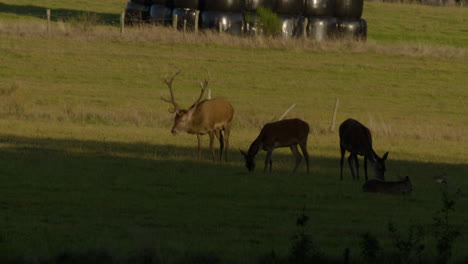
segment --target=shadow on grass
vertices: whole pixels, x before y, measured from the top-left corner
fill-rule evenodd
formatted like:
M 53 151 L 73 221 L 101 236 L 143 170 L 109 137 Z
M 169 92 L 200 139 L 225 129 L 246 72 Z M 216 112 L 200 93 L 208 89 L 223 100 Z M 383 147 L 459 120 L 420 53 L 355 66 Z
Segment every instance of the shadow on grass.
M 21 239 L 10 239 L 14 236 L 31 239 L 33 244 L 43 244 L 43 233 L 49 234 L 50 255 L 56 255 L 67 250 L 66 246 L 79 242 L 78 248 L 93 247 L 93 236 L 100 235 L 101 243 L 112 248 L 115 243 L 121 243 L 125 247 L 131 247 L 134 243 L 128 230 L 141 229 L 149 233 L 168 234 L 160 240 L 173 238 L 177 243 L 182 243 L 180 250 L 184 252 L 184 246 L 199 243 L 201 248 L 207 245 L 219 250 L 216 255 L 225 256 L 224 247 L 238 246 L 233 239 L 254 248 L 247 253 L 261 254 L 265 251 L 258 238 L 281 226 L 283 243 L 287 244 L 292 224 L 283 222 L 305 203 L 322 200 L 333 205 L 341 203 L 341 209 L 348 208 L 347 200 L 361 201 L 361 206 L 365 209 L 372 200 L 358 195 L 360 184 L 352 182 L 347 166 L 344 183 L 339 182 L 339 158 L 311 157 L 311 175 L 305 175 L 303 163 L 297 176 L 289 177 L 291 171 L 284 169 L 274 170 L 272 175 L 261 173 L 264 155 L 258 158 L 259 168 L 252 174 L 246 171 L 237 150 L 230 150 L 230 163 L 211 163 L 208 150 L 204 148 L 204 159 L 198 162 L 195 157 L 196 147 L 183 147 L 135 142 L 126 143 L 107 141 L 22 137 L 14 135 L 0 135 L 0 178 L 2 195 L 0 209 L 7 217 L 0 218 L 0 224 L 11 228 L 8 234 L 0 234 L 0 249 L 18 254 L 28 250 Z M 455 165 L 423 163 L 407 161 L 393 161 L 392 165 L 410 174 L 425 172 L 415 181 L 416 189 L 428 178 L 442 173 L 459 175 L 460 187 L 466 187 L 467 183 L 461 180 L 468 169 L 466 164 Z M 336 214 L 320 204 L 311 203 L 309 212 L 317 217 L 326 214 L 328 220 Z M 275 159 L 283 164 L 282 168 L 292 168 L 294 163 L 292 154 L 285 152 L 273 154 Z M 218 239 L 219 248 L 212 245 L 212 237 Z M 336 198 L 338 193 L 347 191 L 347 195 Z M 378 203 L 387 199 L 383 197 L 376 197 Z M 337 248 L 339 256 L 344 248 Z M 420 206 L 413 201 L 409 206 Z M 420 197 L 432 193 L 424 192 Z M 422 201 L 426 205 L 433 201 Z
M 19 153 L 25 157 L 32 157 L 45 158 L 56 155 L 61 159 L 70 158 L 86 158 L 92 160 L 98 158 L 108 158 L 119 159 L 131 166 L 141 161 L 155 163 L 177 164 L 181 166 L 185 164 L 198 164 L 202 167 L 225 170 L 227 166 L 247 173 L 244 164 L 244 160 L 239 151 L 231 146 L 229 153 L 229 163 L 219 162 L 219 148 L 216 146 L 216 162 L 212 163 L 211 158 L 211 153 L 206 146 L 202 151 L 202 160 L 198 161 L 196 157 L 196 144 L 191 147 L 183 147 L 166 144 L 151 144 L 144 142 L 122 142 L 87 140 L 20 137 L 14 135 L 0 135 L 0 142 L 9 144 L 0 151 L 4 155 L 11 153 Z M 391 160 L 390 158 L 387 166 L 389 171 L 386 175 L 391 180 L 395 180 L 399 177 L 418 175 L 429 179 L 441 177 L 462 176 L 468 169 L 468 164 L 453 164 L 427 163 L 412 161 Z M 311 154 L 310 161 L 311 172 L 319 170 L 321 174 L 335 177 L 339 180 L 339 156 L 338 149 L 336 158 L 320 157 Z M 276 162 L 288 163 L 287 167 L 294 168 L 294 159 L 290 151 L 281 152 L 275 151 L 273 155 L 273 173 L 292 174 L 288 169 L 281 170 L 275 168 Z M 257 165 L 256 172 L 263 172 L 265 152 L 261 151 L 256 159 Z M 350 180 L 351 176 L 346 160 L 343 168 L 344 180 Z M 360 158 L 360 179 L 364 181 L 362 157 Z M 298 173 L 303 173 L 306 167 L 303 160 L 298 169 Z M 367 169 L 370 178 L 372 169 Z
M 51 9 L 51 21 L 66 21 L 75 20 L 79 21 L 88 16 L 92 16 L 96 18 L 98 24 L 109 25 L 118 25 L 120 22 L 120 15 L 111 13 L 104 13 L 88 11 L 81 10 L 67 9 Z M 10 4 L 0 3 L 0 12 L 5 13 L 15 14 L 21 16 L 29 16 L 43 19 L 47 19 L 46 11 L 50 8 L 45 7 L 30 5 L 16 5 Z M 126 7 L 122 6 L 122 10 Z

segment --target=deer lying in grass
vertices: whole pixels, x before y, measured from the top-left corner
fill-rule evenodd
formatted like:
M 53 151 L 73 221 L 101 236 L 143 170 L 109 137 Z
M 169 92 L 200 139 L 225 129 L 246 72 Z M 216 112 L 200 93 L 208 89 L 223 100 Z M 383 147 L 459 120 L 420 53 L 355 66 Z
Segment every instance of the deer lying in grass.
M 366 181 L 362 187 L 364 192 L 380 193 L 391 194 L 408 194 L 412 192 L 413 188 L 410 180 L 408 176 L 403 179 L 403 180 L 391 182 L 386 182 L 379 179 L 371 179 Z
M 350 152 L 348 160 L 349 165 L 353 179 L 353 181 L 356 177 L 353 168 L 353 159 L 355 163 L 357 179 L 359 179 L 359 165 L 357 155 L 361 155 L 364 156 L 364 163 L 365 179 L 368 180 L 367 171 L 367 160 L 369 160 L 372 168 L 374 177 L 385 181 L 384 174 L 386 169 L 385 166 L 385 161 L 388 156 L 388 152 L 385 153 L 381 159 L 372 148 L 372 137 L 369 129 L 354 119 L 347 119 L 340 125 L 339 130 L 341 157 L 340 163 L 341 169 L 341 181 L 343 178 L 343 163 L 346 150 Z
M 170 113 L 176 113 L 173 126 L 171 132 L 175 135 L 186 133 L 191 134 L 196 134 L 198 141 L 198 159 L 201 159 L 201 136 L 207 134 L 210 136 L 210 147 L 212 154 L 213 161 L 215 161 L 214 139 L 215 135 L 219 140 L 220 146 L 220 160 L 222 160 L 224 152 L 226 161 L 228 160 L 229 139 L 232 119 L 234 112 L 232 105 L 227 101 L 223 99 L 210 99 L 202 100 L 202 99 L 210 78 L 200 83 L 201 87 L 201 92 L 199 98 L 187 109 L 181 109 L 175 100 L 172 85 L 173 79 L 181 72 L 179 71 L 169 80 L 164 80 L 169 89 L 171 99 L 160 98 L 164 101 L 170 103 L 174 106 L 174 110 Z
M 296 146 L 299 145 L 305 158 L 307 169 L 307 173 L 309 173 L 309 156 L 307 150 L 307 142 L 309 131 L 309 124 L 299 119 L 287 119 L 264 125 L 258 137 L 252 143 L 247 153 L 241 150 L 240 150 L 246 161 L 246 166 L 249 171 L 253 171 L 255 167 L 255 157 L 261 148 L 267 152 L 264 170 L 265 173 L 269 164 L 270 174 L 272 170 L 272 153 L 275 148 L 284 147 L 290 147 L 291 150 L 296 159 L 296 163 L 294 169 L 295 173 L 302 158 Z

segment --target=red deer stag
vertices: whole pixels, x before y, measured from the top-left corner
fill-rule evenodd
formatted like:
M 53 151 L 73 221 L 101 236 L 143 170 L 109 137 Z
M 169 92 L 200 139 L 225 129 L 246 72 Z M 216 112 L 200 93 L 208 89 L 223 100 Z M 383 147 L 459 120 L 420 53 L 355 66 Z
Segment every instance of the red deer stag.
M 385 171 L 385 161 L 388 155 L 388 152 L 381 158 L 376 154 L 372 148 L 372 137 L 369 129 L 354 119 L 347 119 L 340 125 L 339 130 L 341 157 L 340 166 L 341 164 L 341 181 L 343 178 L 343 163 L 346 150 L 350 152 L 348 160 L 349 165 L 353 179 L 356 179 L 353 168 L 353 160 L 354 160 L 356 168 L 357 179 L 359 179 L 359 165 L 357 155 L 361 155 L 364 156 L 364 162 L 365 178 L 367 181 L 367 160 L 369 160 L 372 168 L 374 177 L 385 181 L 384 175 Z
M 234 111 L 232 105 L 227 101 L 223 99 L 208 99 L 202 100 L 205 91 L 211 76 L 203 82 L 200 83 L 201 87 L 201 92 L 199 98 L 187 109 L 180 109 L 179 105 L 175 102 L 174 93 L 172 87 L 172 83 L 174 79 L 180 72 L 175 73 L 170 80 L 164 78 L 164 81 L 170 90 L 171 99 L 160 98 L 164 101 L 170 103 L 174 106 L 174 110 L 170 113 L 176 113 L 173 126 L 171 131 L 173 135 L 177 135 L 185 133 L 197 135 L 198 143 L 198 159 L 201 159 L 201 136 L 207 134 L 210 136 L 210 147 L 214 162 L 215 160 L 214 139 L 215 135 L 219 139 L 220 147 L 220 160 L 222 160 L 224 152 L 225 154 L 226 163 L 228 159 L 229 139 L 232 118 Z
M 309 156 L 307 150 L 307 142 L 309 131 L 309 124 L 299 119 L 288 119 L 266 124 L 263 127 L 259 135 L 251 145 L 247 153 L 241 150 L 242 155 L 245 157 L 246 162 L 246 166 L 249 171 L 253 171 L 255 167 L 255 157 L 261 148 L 267 152 L 265 163 L 264 172 L 266 172 L 268 164 L 271 174 L 272 166 L 272 153 L 275 148 L 284 147 L 290 147 L 291 150 L 296 159 L 296 163 L 294 169 L 295 173 L 302 158 L 296 146 L 299 145 L 305 158 L 307 169 L 307 173 L 309 173 Z
M 399 181 L 390 182 L 386 182 L 379 179 L 371 179 L 366 181 L 362 187 L 364 192 L 380 193 L 389 194 L 408 194 L 412 192 L 413 188 L 410 180 L 408 176 L 403 179 Z

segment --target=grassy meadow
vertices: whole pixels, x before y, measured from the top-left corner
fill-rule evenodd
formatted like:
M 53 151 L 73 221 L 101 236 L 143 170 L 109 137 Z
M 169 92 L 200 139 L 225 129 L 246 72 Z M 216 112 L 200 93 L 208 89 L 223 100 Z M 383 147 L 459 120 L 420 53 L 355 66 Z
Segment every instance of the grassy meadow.
M 435 258 L 436 252 L 430 229 L 435 214 L 442 206 L 438 178 L 446 178 L 450 193 L 461 190 L 450 220 L 463 234 L 454 244 L 452 263 L 466 263 L 468 256 L 468 174 L 468 117 L 468 8 L 440 7 L 365 2 L 363 18 L 369 23 L 367 43 L 339 42 L 316 43 L 311 41 L 236 37 L 205 32 L 198 35 L 175 33 L 165 28 L 146 27 L 126 28 L 122 37 L 117 24 L 126 0 L 89 1 L 27 0 L 0 0 L 0 189 L 0 259 L 23 258 L 28 261 L 53 258 L 62 252 L 104 249 L 117 258 L 124 259 L 148 248 L 167 263 L 190 262 L 190 255 L 217 256 L 222 263 L 255 263 L 260 256 L 272 251 L 286 256 L 291 246 L 291 238 L 297 232 L 296 218 L 304 212 L 311 218 L 307 229 L 317 247 L 327 258 L 341 260 L 345 248 L 349 248 L 351 261 L 360 262 L 360 236 L 368 231 L 378 237 L 385 252 L 395 252 L 386 227 L 392 221 L 403 232 L 413 225 L 427 227 L 425 258 Z M 199 95 L 199 82 L 211 73 L 210 87 L 213 97 L 227 98 L 235 108 L 229 163 L 212 163 L 207 149 L 208 138 L 204 137 L 203 161 L 196 160 L 196 137 L 192 135 L 173 136 L 170 132 L 173 120 L 168 104 L 159 99 L 169 93 L 162 80 L 178 70 L 183 71 L 174 82 L 175 97 L 186 108 Z M 409 175 L 414 187 L 413 194 L 406 196 L 371 195 L 360 192 L 363 180 L 353 182 L 346 163 L 344 180 L 340 181 L 338 133 L 330 130 L 334 105 L 339 97 L 337 124 L 349 117 L 357 118 L 372 130 L 375 151 L 379 154 L 390 151 L 386 176 L 389 181 Z M 262 174 L 264 152 L 258 155 L 256 172 L 247 173 L 238 149 L 247 149 L 265 123 L 278 119 L 293 104 L 297 104 L 286 117 L 299 117 L 309 122 L 311 129 L 308 148 L 311 155 L 311 172 L 308 176 L 302 163 L 298 174 L 290 175 L 294 162 L 289 149 L 277 149 L 273 155 L 273 174 Z M 53 21 L 49 35 L 44 18 L 46 8 L 51 8 Z M 83 13 L 96 14 L 96 21 L 87 25 Z

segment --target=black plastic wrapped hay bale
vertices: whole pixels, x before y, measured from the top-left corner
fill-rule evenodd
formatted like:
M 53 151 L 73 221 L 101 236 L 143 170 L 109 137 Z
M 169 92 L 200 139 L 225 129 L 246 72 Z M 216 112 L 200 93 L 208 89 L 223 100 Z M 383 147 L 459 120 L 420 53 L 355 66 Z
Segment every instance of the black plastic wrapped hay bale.
M 149 6 L 153 4 L 153 0 L 131 0 L 131 2 L 142 5 L 147 5 Z
M 127 3 L 125 10 L 125 21 L 124 19 L 125 24 L 130 25 L 138 24 L 150 21 L 150 6 L 138 4 L 131 1 Z
M 302 23 L 303 19 L 301 16 L 286 16 L 282 15 L 284 16 L 279 16 L 280 23 L 281 25 L 281 29 L 280 33 L 282 37 L 287 38 L 297 37 L 300 36 L 302 27 Z
M 356 19 L 361 18 L 363 10 L 363 0 L 335 0 L 335 16 L 339 18 L 354 19 Z
M 316 41 L 322 41 L 330 39 L 335 38 L 337 30 L 337 19 L 334 17 L 309 17 L 308 19 L 307 32 L 307 37 Z
M 244 0 L 203 0 L 201 4 L 201 10 L 206 11 L 227 12 L 242 12 L 244 8 Z
M 153 4 L 163 6 L 170 8 L 173 8 L 173 2 L 175 1 L 171 0 L 152 0 L 153 2 Z
M 188 9 L 199 10 L 200 8 L 200 0 L 173 0 L 173 7 L 176 8 L 181 8 Z
M 235 35 L 241 35 L 243 31 L 243 17 L 242 13 L 223 12 L 209 11 L 202 12 L 200 17 L 201 19 L 201 27 L 206 29 L 210 29 L 218 31 L 220 30 L 223 32 L 229 33 Z
M 307 17 L 313 17 L 317 16 L 324 17 L 329 17 L 334 16 L 335 12 L 335 0 L 306 0 L 305 3 L 304 11 L 304 15 Z
M 301 15 L 303 12 L 305 4 L 304 0 L 277 0 L 276 7 L 274 11 L 279 14 L 286 15 Z
M 276 7 L 276 1 L 278 0 L 244 0 L 244 9 L 245 11 L 254 12 L 258 9 L 256 8 L 262 7 L 267 8 L 273 11 L 275 11 Z
M 185 22 L 186 29 L 190 30 L 194 30 L 195 29 L 196 19 L 196 11 L 198 10 L 190 9 L 174 8 L 173 11 L 172 15 L 177 15 L 177 27 L 179 30 L 184 28 L 184 20 Z
M 151 21 L 156 24 L 163 25 L 167 25 L 171 23 L 172 21 L 172 9 L 165 6 L 157 5 L 152 5 L 150 9 L 150 11 Z
M 338 19 L 337 26 L 337 38 L 348 39 L 360 40 L 365 41 L 367 38 L 367 22 L 363 19 L 351 19 L 353 20 L 345 19 Z

